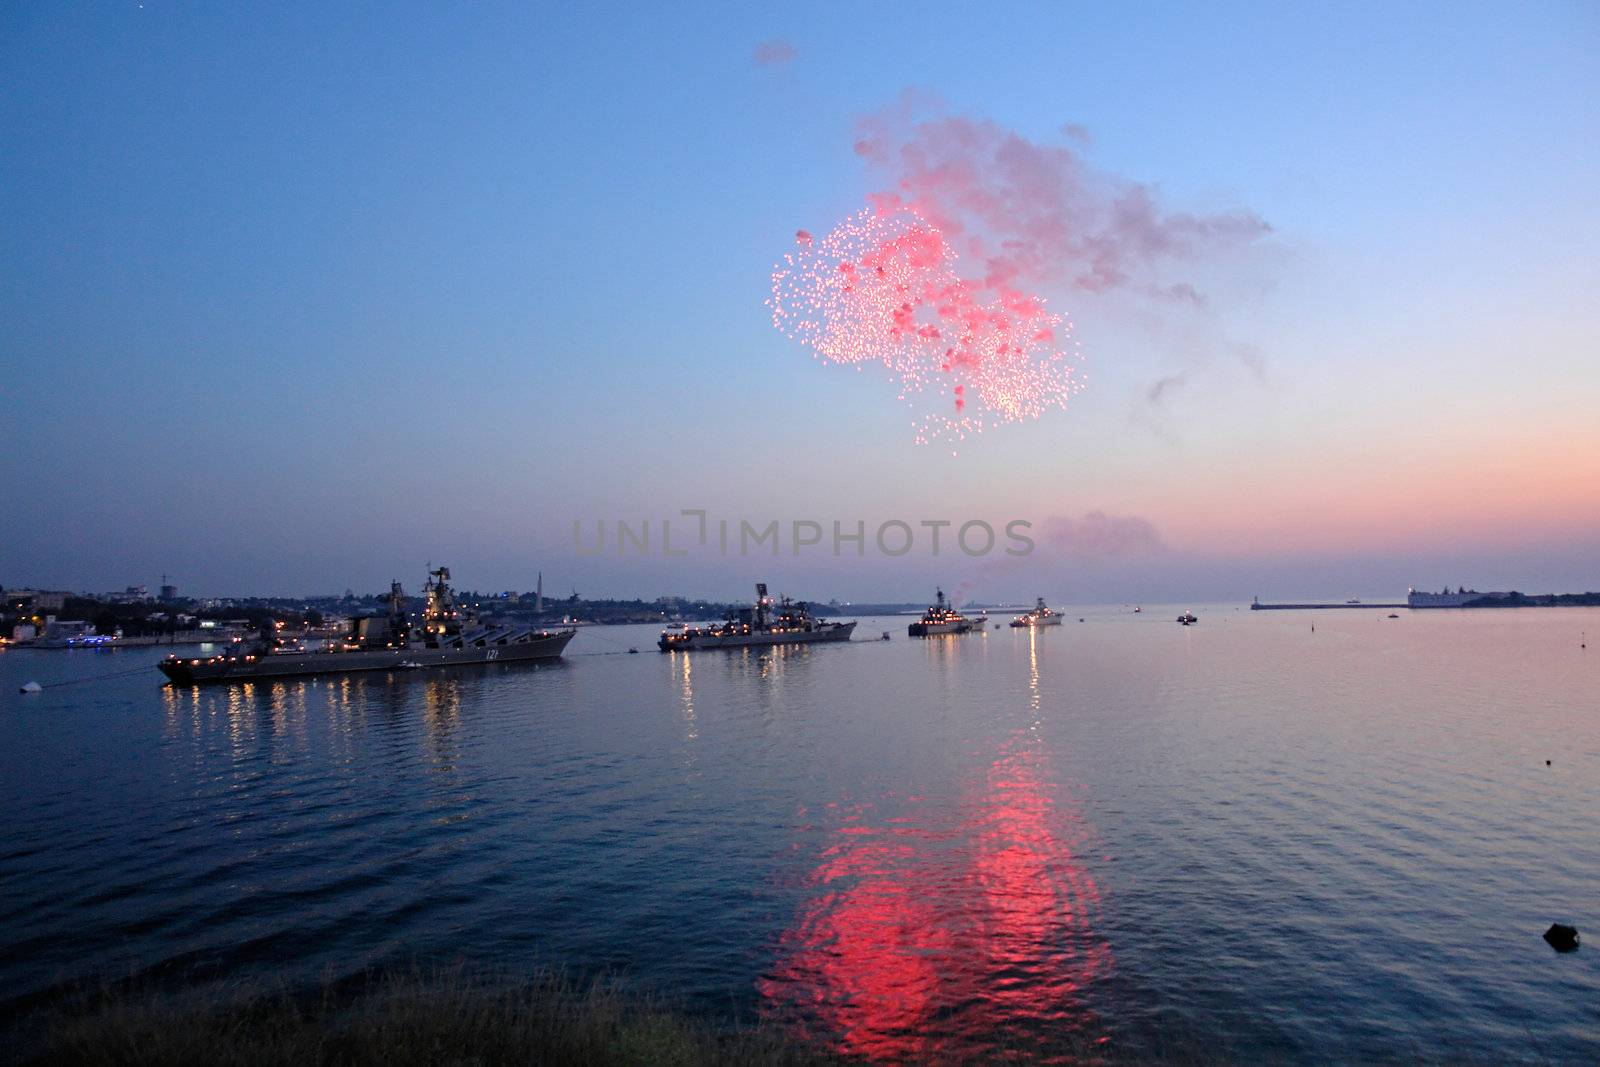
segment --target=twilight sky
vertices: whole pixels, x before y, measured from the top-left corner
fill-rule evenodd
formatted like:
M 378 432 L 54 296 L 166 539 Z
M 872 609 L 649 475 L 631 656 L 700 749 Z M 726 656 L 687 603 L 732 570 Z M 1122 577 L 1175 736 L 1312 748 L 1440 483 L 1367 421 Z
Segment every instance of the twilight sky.
M 1274 5 L 818 5 L 680 5 L 188 4 L 130 1 L 0 8 L 0 426 L 0 584 L 98 590 L 171 578 L 193 594 L 371 590 L 445 560 L 466 587 L 562 589 L 593 595 L 742 595 L 757 578 L 818 599 L 923 598 L 936 580 L 975 596 L 1098 601 L 1399 594 L 1410 584 L 1559 591 L 1600 588 L 1600 13 L 1594 3 L 1347 5 L 1319 12 Z M 821 235 L 903 177 L 908 132 L 860 146 L 908 108 L 1033 149 L 1086 178 L 1089 201 L 1137 190 L 1171 226 L 1100 225 L 1126 281 L 1095 286 L 1048 241 L 1032 290 L 1073 321 L 1087 385 L 1058 410 L 949 448 L 913 444 L 912 407 L 882 369 L 826 366 L 771 326 L 768 276 L 802 229 Z M 1023 559 L 875 552 L 871 531 L 891 520 L 1032 521 L 1039 549 Z M 681 509 L 784 527 L 780 556 L 616 552 L 615 520 L 693 530 Z M 792 521 L 867 523 L 868 552 L 790 551 Z M 1161 243 L 1220 218 L 1259 220 L 1245 238 Z M 607 552 L 580 554 L 572 524 L 609 526 Z

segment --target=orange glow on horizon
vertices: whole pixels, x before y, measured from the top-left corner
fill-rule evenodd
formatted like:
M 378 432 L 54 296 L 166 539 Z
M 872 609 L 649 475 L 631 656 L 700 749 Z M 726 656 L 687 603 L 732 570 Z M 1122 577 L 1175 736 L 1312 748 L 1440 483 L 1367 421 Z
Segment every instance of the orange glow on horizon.
M 1224 477 L 1191 482 L 1162 492 L 1162 506 L 1142 509 L 1178 549 L 1228 557 L 1297 555 L 1309 552 L 1356 552 L 1447 545 L 1453 548 L 1537 545 L 1600 535 L 1600 430 L 1547 427 L 1536 433 L 1499 429 L 1468 439 L 1389 440 L 1364 443 L 1325 454 L 1296 451 L 1237 466 Z

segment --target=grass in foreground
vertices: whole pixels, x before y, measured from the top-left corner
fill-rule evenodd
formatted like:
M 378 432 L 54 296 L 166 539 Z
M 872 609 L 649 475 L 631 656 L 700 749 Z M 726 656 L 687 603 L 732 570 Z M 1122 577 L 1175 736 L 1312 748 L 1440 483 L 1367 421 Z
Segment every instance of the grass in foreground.
M 859 1063 L 811 1046 L 775 1026 L 721 1027 L 647 998 L 632 996 L 603 981 L 580 984 L 551 973 L 522 979 L 458 966 L 393 972 L 332 985 L 301 997 L 282 987 L 230 983 L 176 989 L 120 985 L 61 1000 L 0 1037 L 0 1061 L 34 1065 L 159 1065 L 219 1067 L 408 1065 L 585 1065 L 589 1067 L 841 1067 Z M 1076 1064 L 1165 1063 L 1198 1067 L 1237 1062 L 1277 1064 L 1294 1062 L 1294 1056 L 1253 1053 L 1242 1058 L 1217 1041 L 1154 1040 L 1141 1055 L 1066 1036 L 1047 1052 L 999 1048 L 984 1062 Z M 1412 1047 L 1384 1061 L 1415 1064 L 1490 1062 Z
M 282 991 L 239 986 L 176 993 L 107 989 L 53 1012 L 39 1024 L 32 1040 L 10 1051 L 21 1064 L 205 1065 L 209 1067 L 256 1067 L 262 1065 L 580 1064 L 607 1067 L 627 1065 L 760 1065 L 804 1067 L 842 1062 L 766 1029 L 722 1031 L 644 1000 L 630 998 L 601 982 L 579 985 L 552 975 L 512 983 L 454 969 L 383 976 L 350 994 L 329 987 L 307 1000 Z

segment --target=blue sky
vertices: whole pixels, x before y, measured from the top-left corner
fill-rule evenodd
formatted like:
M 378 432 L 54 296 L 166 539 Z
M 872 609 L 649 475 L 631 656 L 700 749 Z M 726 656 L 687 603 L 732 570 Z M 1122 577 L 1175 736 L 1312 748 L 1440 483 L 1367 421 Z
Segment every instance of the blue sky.
M 155 1 L 62 8 L 14 4 L 0 14 L 0 144 L 7 162 L 0 188 L 0 415 L 11 432 L 1 455 L 0 582 L 101 589 L 173 573 L 183 587 L 208 592 L 372 588 L 446 558 L 471 586 L 526 587 L 535 571 L 593 593 L 741 593 L 763 561 L 588 558 L 573 552 L 572 520 L 672 515 L 686 506 L 753 518 L 1143 516 L 1159 530 L 1168 553 L 1001 575 L 993 593 L 1109 599 L 1383 590 L 1455 580 L 1536 588 L 1600 587 L 1600 449 L 1595 290 L 1600 278 L 1600 12 L 1593 5 L 1223 6 L 694 6 L 178 5 Z M 771 328 L 763 305 L 770 268 L 800 226 L 821 231 L 862 205 L 873 184 L 850 148 L 856 123 L 913 88 L 1044 142 L 1068 122 L 1087 127 L 1094 166 L 1153 186 L 1175 210 L 1252 210 L 1274 226 L 1267 257 L 1224 283 L 1212 309 L 1189 317 L 1065 293 L 1092 379 L 1070 410 L 992 434 L 957 458 L 910 445 L 907 413 L 874 375 L 821 366 Z M 798 591 L 839 597 L 912 596 L 964 565 L 917 559 L 857 565 L 822 558 L 771 563 Z M 789 64 L 756 64 L 755 46 L 778 38 L 794 46 Z M 1146 394 L 1164 376 L 1183 381 L 1158 404 Z M 1261 355 L 1258 375 L 1235 355 L 1240 344 Z

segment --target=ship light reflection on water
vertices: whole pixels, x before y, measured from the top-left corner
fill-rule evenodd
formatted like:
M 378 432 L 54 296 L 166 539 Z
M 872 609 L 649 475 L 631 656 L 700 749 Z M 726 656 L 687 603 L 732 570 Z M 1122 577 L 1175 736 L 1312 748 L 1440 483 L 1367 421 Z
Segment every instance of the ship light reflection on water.
M 1078 856 L 1091 834 L 1071 806 L 1056 802 L 1047 772 L 1047 752 L 1031 730 L 1014 735 L 956 803 L 954 812 L 929 811 L 926 798 L 917 798 L 904 815 L 875 821 L 870 804 L 839 810 L 840 819 L 808 880 L 814 897 L 782 938 L 773 970 L 758 983 L 768 1015 L 832 1043 L 843 1053 L 888 1062 L 957 1056 L 989 1050 L 1002 1031 L 1021 1043 L 1037 1039 L 1042 1051 L 1063 1034 L 1094 1035 L 1099 1027 L 1087 1005 L 1086 987 L 1109 976 L 1113 963 L 1109 947 L 1096 930 L 1100 891 Z

